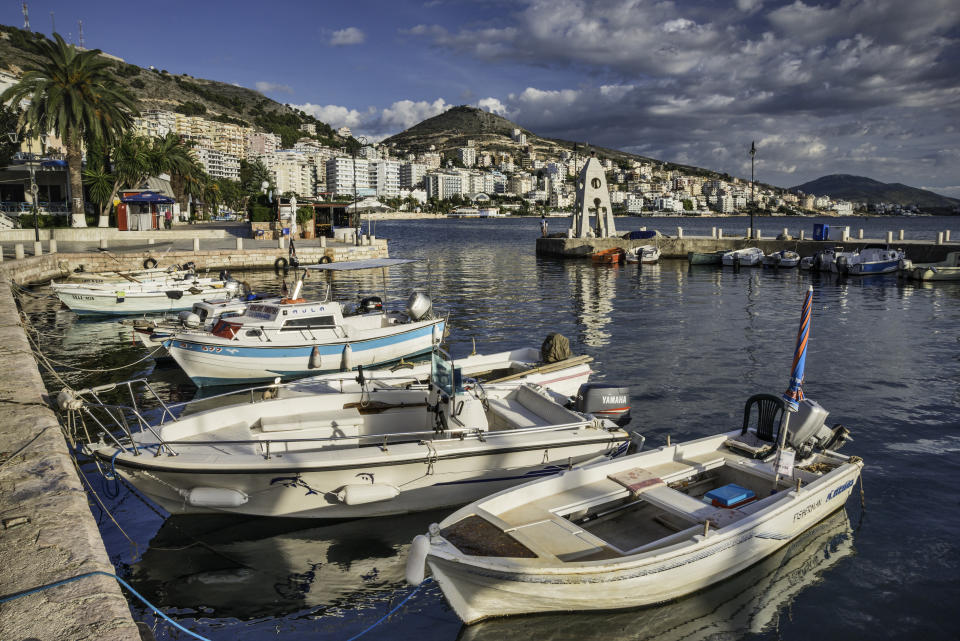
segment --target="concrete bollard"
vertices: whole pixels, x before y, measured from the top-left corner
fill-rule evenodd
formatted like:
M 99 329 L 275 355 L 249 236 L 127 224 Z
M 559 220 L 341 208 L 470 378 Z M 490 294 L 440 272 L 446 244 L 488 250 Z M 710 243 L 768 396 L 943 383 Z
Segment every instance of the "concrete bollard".
M 33 250 L 34 256 L 41 256 L 43 252 L 42 249 L 42 242 L 40 241 L 34 241 L 34 252 Z
M 239 250 L 243 250 L 243 239 L 242 237 L 238 237 L 237 239 L 236 237 L 236 250 L 241 251 Z
M 762 238 L 762 231 L 759 229 L 755 229 L 755 240 L 761 240 Z
M 280 249 L 284 249 L 284 240 L 283 236 L 280 236 L 278 240 L 278 248 Z
M 681 227 L 677 227 L 677 238 L 683 238 L 683 230 Z
M 790 237 L 788 228 L 783 228 L 783 239 L 785 240 L 790 238 L 788 237 Z
M 858 237 L 859 239 L 863 239 L 864 237 L 864 231 L 861 227 L 858 232 Z
M 153 238 L 149 238 L 148 241 L 148 245 L 154 245 L 155 243 L 155 239 Z
M 102 249 L 107 249 L 108 247 L 108 242 L 106 238 L 100 238 L 99 243 L 99 248 Z
M 717 237 L 717 229 L 715 226 L 711 228 L 711 238 L 716 239 Z
M 368 235 L 368 244 L 372 246 L 375 243 L 376 237 L 375 235 Z
M 944 235 L 945 233 L 945 238 L 944 238 L 947 243 L 951 242 L 950 231 L 951 230 L 945 230 Z
M 0 263 L 2 263 L 4 259 L 4 255 L 3 248 L 4 247 L 0 246 Z
M 325 236 L 320 236 L 320 247 L 322 248 L 326 248 L 327 244 L 327 237 Z
M 723 232 L 722 228 L 718 228 L 717 231 L 717 239 L 719 240 L 723 238 Z
M 886 240 L 887 244 L 891 244 L 893 241 L 893 233 L 892 231 L 888 231 L 887 233 L 886 231 Z
M 799 236 L 799 240 L 805 240 L 805 230 L 801 230 Z
M 846 241 L 850 240 L 850 228 L 851 227 L 847 226 L 843 228 L 843 230 L 841 240 Z
M 944 236 L 943 232 L 938 232 L 937 237 L 937 245 L 943 245 L 944 243 Z
M 745 232 L 745 238 L 750 239 L 751 237 L 751 229 L 749 228 L 747 228 Z
M 24 258 L 24 246 L 21 242 L 15 245 L 15 259 L 20 260 Z
M 193 240 L 193 251 L 195 252 L 199 252 L 200 250 L 200 239 L 196 236 Z
M 900 241 L 903 241 L 905 238 L 905 232 L 902 228 L 900 231 L 899 229 L 899 233 L 898 237 Z
M 49 244 L 49 253 L 54 254 L 52 253 L 57 253 L 57 240 L 55 239 L 50 239 Z

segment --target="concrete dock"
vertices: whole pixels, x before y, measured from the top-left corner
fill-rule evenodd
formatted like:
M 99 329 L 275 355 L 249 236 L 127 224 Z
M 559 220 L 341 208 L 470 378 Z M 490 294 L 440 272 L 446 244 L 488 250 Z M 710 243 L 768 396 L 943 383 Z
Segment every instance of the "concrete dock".
M 8 596 L 93 571 L 114 572 L 90 506 L 93 500 L 85 491 L 42 379 L 21 322 L 10 283 L 29 284 L 57 279 L 82 266 L 88 272 L 141 268 L 145 259 L 154 257 L 161 266 L 194 262 L 198 270 L 272 268 L 278 258 L 288 259 L 288 252 L 275 241 L 271 247 L 259 243 L 252 249 L 239 248 L 243 242 L 229 239 L 232 249 L 165 249 L 160 245 L 98 251 L 96 246 L 69 253 L 49 253 L 48 241 L 41 244 L 39 255 L 27 256 L 22 247 L 16 260 L 8 254 L 0 266 L 0 352 L 5 366 L 0 371 L 0 563 L 3 567 L 0 596 Z M 7 641 L 141 641 L 141 635 L 119 584 L 110 577 L 93 576 L 26 596 L 0 606 L 0 639 Z M 317 263 L 323 256 L 335 261 L 388 256 L 387 241 L 373 238 L 362 246 L 343 243 L 296 243 L 301 264 Z
M 586 258 L 595 252 L 613 248 L 630 249 L 641 246 L 655 244 L 660 248 L 662 258 L 687 258 L 688 252 L 708 253 L 723 250 L 728 251 L 750 247 L 758 247 L 766 254 L 782 250 L 793 250 L 804 256 L 812 256 L 824 248 L 842 246 L 847 250 L 861 249 L 869 245 L 888 245 L 888 238 L 873 239 L 859 238 L 834 239 L 823 241 L 793 238 L 788 240 L 777 240 L 773 238 L 749 239 L 745 237 L 687 236 L 682 234 L 646 239 L 541 237 L 536 239 L 536 251 L 538 255 L 562 258 Z M 901 239 L 894 237 L 889 242 L 890 246 L 903 249 L 909 259 L 915 262 L 934 262 L 943 260 L 948 252 L 960 250 L 960 241 L 934 242 Z

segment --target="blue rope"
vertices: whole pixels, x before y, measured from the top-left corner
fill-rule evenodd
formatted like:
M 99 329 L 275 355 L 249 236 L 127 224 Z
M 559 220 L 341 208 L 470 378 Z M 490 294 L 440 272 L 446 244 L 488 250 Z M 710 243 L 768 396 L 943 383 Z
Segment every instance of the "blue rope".
M 385 615 L 373 624 L 361 632 L 348 639 L 348 641 L 354 641 L 376 627 L 391 616 L 396 612 L 419 592 L 421 588 L 429 583 L 433 580 L 432 577 L 429 577 L 422 582 L 405 598 Z
M 102 571 L 93 571 L 48 584 L 16 594 L 0 598 L 0 604 L 15 600 L 26 596 L 70 583 L 91 576 L 100 575 L 114 578 L 143 603 L 149 607 L 152 611 L 170 624 L 194 638 L 200 641 L 213 641 L 210 639 L 199 635 L 182 626 L 158 609 L 141 595 L 123 579 L 114 574 Z
M 154 614 L 159 616 L 173 626 L 200 641 L 213 641 L 196 633 L 195 633 L 179 624 L 161 611 L 148 601 L 123 579 L 114 574 L 102 571 L 95 571 L 82 574 L 15 594 L 0 598 L 0 605 L 14 600 L 60 586 L 92 576 L 100 575 L 114 578 L 131 593 L 152 610 Z M 432 577 L 429 577 L 421 583 L 395 607 L 374 623 L 347 641 L 355 641 L 379 625 L 395 613 L 409 601 L 426 585 L 433 581 Z
M 115 467 L 115 461 L 118 455 L 124 451 L 122 450 L 118 449 L 111 458 L 111 468 L 112 478 L 109 480 L 116 480 L 118 477 Z

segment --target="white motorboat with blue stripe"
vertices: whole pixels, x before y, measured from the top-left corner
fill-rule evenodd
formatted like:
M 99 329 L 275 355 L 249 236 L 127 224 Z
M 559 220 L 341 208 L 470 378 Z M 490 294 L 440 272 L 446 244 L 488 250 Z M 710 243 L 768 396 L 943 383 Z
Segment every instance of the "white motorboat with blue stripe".
M 356 309 L 348 310 L 339 302 L 329 300 L 309 302 L 299 297 L 303 279 L 297 281 L 291 298 L 251 303 L 241 315 L 220 320 L 210 331 L 181 331 L 165 344 L 170 354 L 197 386 L 204 386 L 269 381 L 277 377 L 288 379 L 329 372 L 354 369 L 358 366 L 376 366 L 430 352 L 443 338 L 447 320 L 433 315 L 431 299 L 423 292 L 415 291 L 410 295 L 404 312 L 386 310 L 380 297 L 365 297 Z M 391 266 L 415 261 L 408 259 L 376 259 L 314 266 L 310 268 L 334 267 L 344 270 Z

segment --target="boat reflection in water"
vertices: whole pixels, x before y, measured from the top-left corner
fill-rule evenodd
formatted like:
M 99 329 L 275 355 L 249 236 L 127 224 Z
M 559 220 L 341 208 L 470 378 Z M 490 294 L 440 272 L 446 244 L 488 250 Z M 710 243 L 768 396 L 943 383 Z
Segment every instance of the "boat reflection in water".
M 843 559 L 854 554 L 853 534 L 846 511 L 842 509 L 797 538 L 793 543 L 748 569 L 712 587 L 676 601 L 659 606 L 616 612 L 532 615 L 490 620 L 462 628 L 458 641 L 525 641 L 532 639 L 547 641 L 601 639 L 613 641 L 617 639 L 671 641 L 691 641 L 701 639 L 734 639 L 762 632 L 777 624 L 781 611 L 792 603 L 799 593 L 820 581 L 823 574 Z
M 132 586 L 158 607 L 200 610 L 205 616 L 230 617 L 247 620 L 263 616 L 278 617 L 317 606 L 335 606 L 339 609 L 360 609 L 399 589 L 398 595 L 408 591 L 404 583 L 405 560 L 411 540 L 430 523 L 441 520 L 449 510 L 399 516 L 356 520 L 306 528 L 303 519 L 255 519 L 218 515 L 169 518 L 156 534 L 142 558 L 130 568 Z

